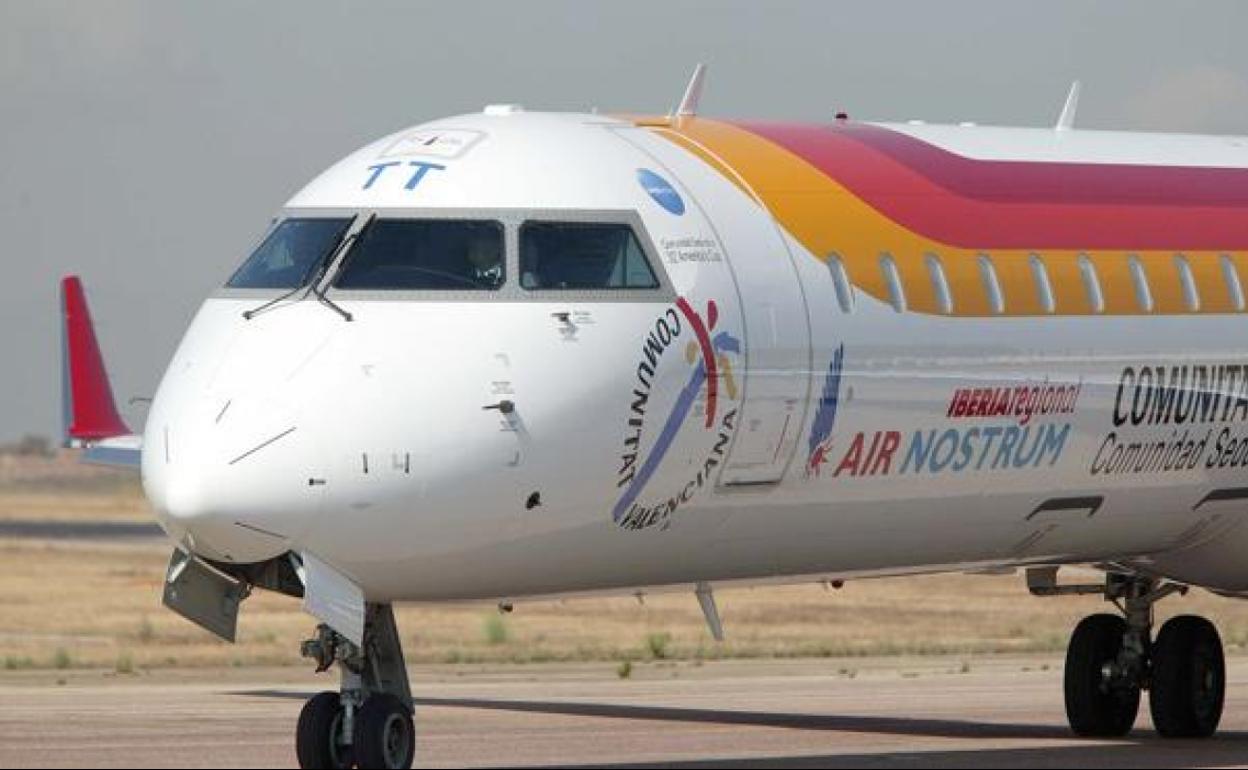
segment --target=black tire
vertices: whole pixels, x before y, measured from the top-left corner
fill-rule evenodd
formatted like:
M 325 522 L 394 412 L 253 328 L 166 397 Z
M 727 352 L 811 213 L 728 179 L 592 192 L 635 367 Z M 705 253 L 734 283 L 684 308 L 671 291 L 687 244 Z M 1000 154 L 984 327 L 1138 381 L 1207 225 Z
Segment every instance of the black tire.
M 1083 619 L 1072 634 L 1066 657 L 1064 680 L 1065 704 L 1069 725 L 1077 735 L 1085 737 L 1121 737 L 1131 731 L 1138 713 L 1140 696 L 1139 683 L 1107 681 L 1104 675 L 1105 666 L 1116 661 L 1122 648 L 1127 625 L 1120 616 L 1099 613 Z
M 352 766 L 350 747 L 338 743 L 343 711 L 338 692 L 321 692 L 306 702 L 299 716 L 296 735 L 296 750 L 300 768 L 337 770 Z
M 1164 624 L 1153 646 L 1150 709 L 1154 726 L 1159 734 L 1168 738 L 1203 738 L 1212 735 L 1220 722 L 1225 696 L 1225 666 L 1222 644 L 1216 628 L 1205 618 L 1194 616 L 1177 616 Z
M 358 768 L 370 770 L 393 770 L 410 768 L 414 759 L 415 739 L 414 726 L 410 710 L 398 697 L 388 694 L 377 694 L 368 698 L 355 716 L 354 749 Z

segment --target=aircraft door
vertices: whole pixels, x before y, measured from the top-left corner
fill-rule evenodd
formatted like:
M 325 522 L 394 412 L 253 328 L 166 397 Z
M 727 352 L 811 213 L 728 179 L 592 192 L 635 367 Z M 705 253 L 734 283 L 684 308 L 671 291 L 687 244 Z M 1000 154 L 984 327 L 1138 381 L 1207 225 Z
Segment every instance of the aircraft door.
M 723 255 L 736 289 L 744 340 L 742 358 L 734 375 L 743 392 L 736 432 L 717 484 L 724 487 L 774 484 L 780 481 L 796 449 L 807 408 L 810 374 L 810 330 L 805 299 L 794 259 L 784 233 L 755 194 L 743 190 L 718 169 L 677 144 L 644 129 L 619 129 L 620 136 L 635 144 L 661 165 L 664 173 L 681 181 L 684 190 L 708 224 L 697 236 L 711 240 Z M 720 293 L 719 302 L 729 299 Z
M 741 421 L 720 483 L 725 486 L 765 485 L 780 481 L 798 444 L 808 396 L 810 361 L 810 334 L 805 299 L 789 249 L 777 228 L 768 220 L 747 242 L 725 243 L 741 299 L 745 333 L 744 396 Z

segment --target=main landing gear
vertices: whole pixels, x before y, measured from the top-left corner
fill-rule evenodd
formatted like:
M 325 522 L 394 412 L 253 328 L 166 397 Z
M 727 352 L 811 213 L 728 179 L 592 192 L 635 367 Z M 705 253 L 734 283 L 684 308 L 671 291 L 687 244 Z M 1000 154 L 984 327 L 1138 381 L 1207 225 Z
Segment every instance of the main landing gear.
M 1120 737 L 1130 732 L 1136 720 L 1142 690 L 1148 690 L 1152 720 L 1157 733 L 1168 738 L 1203 738 L 1214 734 L 1222 713 L 1225 689 L 1225 667 L 1221 640 L 1215 627 L 1201 616 L 1177 616 L 1166 622 L 1153 638 L 1154 604 L 1169 595 L 1186 593 L 1188 587 L 1133 575 L 1108 572 L 1104 586 L 1057 586 L 1055 568 L 1028 570 L 1028 585 L 1034 595 L 1049 595 L 1101 593 L 1120 610 L 1120 614 L 1092 614 L 1079 623 L 1070 639 L 1065 666 L 1065 703 L 1069 724 L 1077 735 L 1089 737 Z
M 387 604 L 367 604 L 363 646 L 357 646 L 325 625 L 318 626 L 317 637 L 302 644 L 302 654 L 316 661 L 318 673 L 327 670 L 336 663 L 341 669 L 341 692 L 320 692 L 306 703 L 299 717 L 296 740 L 297 755 L 301 768 L 411 768 L 414 754 L 413 704 L 400 642 L 391 606 Z

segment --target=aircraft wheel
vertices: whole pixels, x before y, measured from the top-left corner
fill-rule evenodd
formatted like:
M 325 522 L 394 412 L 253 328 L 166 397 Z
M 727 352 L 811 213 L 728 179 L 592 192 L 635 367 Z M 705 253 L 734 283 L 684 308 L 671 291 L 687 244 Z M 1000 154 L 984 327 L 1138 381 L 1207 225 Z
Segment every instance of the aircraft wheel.
M 1064 682 L 1066 712 L 1070 726 L 1077 735 L 1088 737 L 1117 737 L 1125 735 L 1132 729 L 1138 712 L 1140 696 L 1139 684 L 1116 674 L 1127 628 L 1126 621 L 1117 615 L 1099 614 L 1087 617 L 1078 624 L 1069 643 L 1065 665 Z
M 1216 628 L 1205 618 L 1194 616 L 1177 616 L 1164 624 L 1153 646 L 1150 709 L 1155 728 L 1162 736 L 1170 738 L 1201 738 L 1210 736 L 1216 731 L 1223 709 L 1225 692 L 1225 667 L 1222 644 Z
M 360 768 L 392 770 L 410 768 L 414 759 L 415 739 L 414 725 L 410 711 L 398 697 L 384 693 L 371 696 L 364 703 L 355 716 L 354 746 L 357 763 Z
M 335 692 L 321 692 L 306 702 L 299 716 L 296 737 L 296 752 L 300 767 L 308 769 L 315 768 L 336 770 L 351 767 L 351 747 L 341 743 L 343 711 L 339 694 Z

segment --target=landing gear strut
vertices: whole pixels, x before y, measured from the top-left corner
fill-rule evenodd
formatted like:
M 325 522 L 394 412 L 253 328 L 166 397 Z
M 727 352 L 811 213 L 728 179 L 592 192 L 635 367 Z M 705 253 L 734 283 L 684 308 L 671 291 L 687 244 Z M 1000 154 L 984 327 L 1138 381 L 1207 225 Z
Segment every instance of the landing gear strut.
M 321 692 L 306 703 L 299 718 L 296 741 L 297 755 L 301 768 L 411 768 L 414 754 L 413 704 L 400 642 L 391 606 L 387 604 L 367 604 L 363 646 L 357 646 L 325 625 L 318 626 L 316 638 L 303 643 L 301 653 L 317 662 L 318 673 L 338 664 L 341 672 L 341 692 Z
M 1033 594 L 1044 596 L 1101 593 L 1118 608 L 1121 614 L 1100 614 L 1087 617 L 1077 625 L 1068 647 L 1064 678 L 1065 702 L 1069 724 L 1076 734 L 1089 737 L 1119 737 L 1128 733 L 1135 724 L 1142 690 L 1150 690 L 1149 704 L 1154 728 L 1165 738 L 1198 738 L 1213 735 L 1221 718 L 1225 691 L 1225 668 L 1222 645 L 1217 630 L 1206 618 L 1180 615 L 1166 622 L 1153 639 L 1154 605 L 1167 596 L 1186 593 L 1187 587 L 1150 578 L 1120 573 L 1108 573 L 1104 586 L 1079 585 L 1057 586 L 1055 568 L 1028 570 L 1028 584 Z

